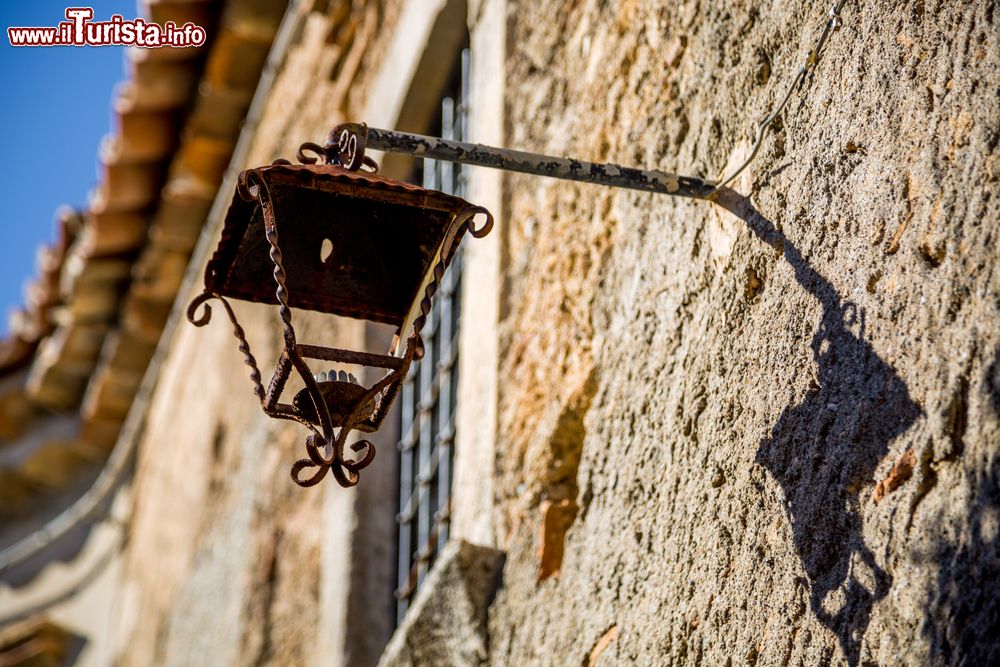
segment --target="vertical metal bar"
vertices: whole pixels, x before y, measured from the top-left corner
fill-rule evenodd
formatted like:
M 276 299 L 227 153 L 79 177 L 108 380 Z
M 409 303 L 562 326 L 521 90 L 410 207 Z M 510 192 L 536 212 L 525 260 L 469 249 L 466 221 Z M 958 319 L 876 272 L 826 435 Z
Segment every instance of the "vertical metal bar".
M 428 480 L 423 475 L 430 463 L 434 434 L 432 430 L 430 406 L 425 402 L 431 393 L 433 382 L 433 342 L 429 340 L 426 344 L 426 356 L 421 360 L 419 372 L 419 408 L 418 473 L 414 490 L 418 500 L 417 519 L 417 534 L 415 548 L 418 565 L 418 584 L 422 582 L 426 572 L 426 564 L 419 562 L 421 556 L 420 552 L 426 543 L 430 533 L 432 519 L 427 490 Z
M 456 125 L 457 129 L 456 140 L 465 141 L 469 137 L 468 126 L 469 94 L 469 81 L 471 58 L 470 49 L 464 48 L 460 56 L 460 84 L 458 105 L 456 111 L 458 121 Z M 463 198 L 466 194 L 468 171 L 466 166 L 459 163 L 455 194 Z
M 449 353 L 452 340 L 450 291 L 449 286 L 454 280 L 454 272 L 449 270 L 444 276 L 441 296 L 438 300 L 438 352 L 435 358 L 435 372 L 438 391 L 435 408 L 437 427 L 435 437 L 437 468 L 435 472 L 437 496 L 434 500 L 434 521 L 437 528 L 436 542 L 432 547 L 435 552 L 442 549 L 448 534 L 445 522 L 450 490 L 450 471 L 448 455 L 450 446 L 448 433 L 451 415 L 448 409 L 450 402 L 450 369 L 442 366 Z M 445 97 L 441 105 L 441 124 L 442 136 L 455 139 L 455 104 L 453 98 Z M 455 167 L 453 163 L 442 162 L 440 190 L 447 193 L 454 193 L 454 175 Z
M 446 298 L 443 302 L 447 307 L 447 313 L 442 312 L 442 322 L 447 321 L 448 352 L 442 369 L 440 405 L 442 414 L 448 416 L 440 420 L 445 433 L 442 439 L 440 458 L 441 485 L 447 489 L 447 497 L 439 508 L 440 522 L 439 549 L 443 549 L 450 535 L 451 493 L 455 446 L 459 349 L 459 318 L 461 295 L 462 261 L 462 251 L 459 247 L 446 278 Z M 464 141 L 468 135 L 470 49 L 464 48 L 460 55 L 460 65 L 458 95 L 457 103 L 443 109 L 443 116 L 453 115 L 452 132 L 448 138 Z M 462 197 L 466 195 L 468 170 L 465 165 L 457 164 L 452 193 Z
M 435 351 L 438 345 L 439 301 L 434 301 L 423 334 L 425 346 L 425 355 L 416 366 L 418 379 L 417 390 L 419 428 L 418 453 L 418 470 L 414 492 L 418 501 L 416 517 L 417 535 L 413 547 L 414 559 L 417 569 L 417 585 L 422 582 L 429 568 L 425 559 L 425 550 L 433 525 L 433 517 L 431 480 L 428 475 L 433 455 L 435 433 L 432 397 L 435 371 Z M 424 160 L 423 186 L 428 189 L 440 189 L 440 162 L 433 160 Z
M 447 342 L 442 345 L 442 356 L 438 363 L 439 387 L 437 407 L 441 429 L 437 439 L 439 454 L 438 473 L 439 487 L 446 491 L 439 500 L 436 510 L 436 517 L 440 526 L 436 548 L 442 549 L 448 536 L 446 511 L 450 494 L 451 476 L 451 455 L 454 427 L 452 381 L 454 348 L 457 344 L 457 337 L 453 329 L 452 307 L 454 276 L 452 272 L 446 279 L 446 285 L 443 291 L 441 319 L 441 339 Z
M 441 111 L 442 135 L 445 139 L 454 139 L 455 108 L 454 99 L 447 97 L 442 100 Z M 440 190 L 447 193 L 454 193 L 454 181 L 453 177 L 454 163 L 444 161 L 441 165 L 441 175 Z
M 422 184 L 425 189 L 437 189 L 436 185 L 437 179 L 437 161 L 429 158 L 423 160 L 423 165 Z
M 438 467 L 437 471 L 438 487 L 443 490 L 435 508 L 435 519 L 438 526 L 437 542 L 434 546 L 436 550 L 442 549 L 448 537 L 447 520 L 448 502 L 450 494 L 450 461 L 452 417 L 451 410 L 451 374 L 450 357 L 454 340 L 451 311 L 453 291 L 456 273 L 449 269 L 443 278 L 441 296 L 438 300 L 440 307 L 438 331 L 440 344 L 436 365 L 438 392 L 436 409 L 440 428 L 436 439 L 438 451 Z M 452 139 L 455 135 L 455 106 L 453 98 L 445 98 L 442 102 L 442 136 Z M 454 192 L 453 164 L 447 163 L 443 172 L 442 191 L 450 193 Z
M 400 478 L 399 491 L 398 538 L 399 542 L 397 556 L 397 591 L 403 591 L 407 585 L 411 566 L 412 544 L 411 538 L 412 520 L 406 517 L 405 512 L 414 488 L 412 471 L 413 465 L 413 450 L 408 441 L 413 432 L 414 406 L 414 390 L 412 374 L 404 382 L 401 392 L 401 422 L 400 463 L 399 472 Z M 405 597 L 399 597 L 397 601 L 397 624 L 401 621 L 409 605 L 409 600 Z

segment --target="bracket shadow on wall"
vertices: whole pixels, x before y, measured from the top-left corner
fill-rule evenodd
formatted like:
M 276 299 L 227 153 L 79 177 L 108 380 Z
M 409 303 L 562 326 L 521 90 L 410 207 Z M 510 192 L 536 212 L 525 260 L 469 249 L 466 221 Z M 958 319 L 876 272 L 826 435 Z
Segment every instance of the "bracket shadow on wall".
M 373 432 L 380 427 L 412 363 L 424 355 L 421 333 L 440 281 L 465 233 L 481 239 L 493 228 L 493 217 L 486 209 L 450 195 L 379 176 L 377 163 L 364 153 L 368 149 L 710 201 L 754 159 L 769 128 L 818 59 L 829 33 L 838 27 L 841 0 L 833 8 L 819 40 L 776 109 L 762 122 L 749 158 L 719 183 L 670 173 L 540 155 L 351 124 L 334 127 L 323 145 L 307 142 L 298 149 L 298 166 L 286 160 L 241 172 L 216 253 L 206 267 L 204 290 L 188 307 L 187 318 L 198 327 L 210 322 L 212 298 L 220 301 L 231 322 L 261 406 L 269 417 L 297 421 L 312 431 L 306 440 L 306 456 L 291 467 L 292 480 L 303 487 L 317 484 L 330 472 L 343 487 L 357 485 L 360 471 L 372 462 L 376 448 L 364 438 L 352 444 L 353 458 L 346 455 L 347 438 L 352 431 Z M 389 353 L 382 355 L 298 343 L 291 316 L 291 307 L 394 325 L 397 331 Z M 243 330 L 226 298 L 278 305 L 285 342 L 266 390 Z M 382 375 L 368 388 L 345 369 L 312 373 L 306 359 L 374 369 Z M 304 385 L 288 403 L 280 400 L 293 371 Z

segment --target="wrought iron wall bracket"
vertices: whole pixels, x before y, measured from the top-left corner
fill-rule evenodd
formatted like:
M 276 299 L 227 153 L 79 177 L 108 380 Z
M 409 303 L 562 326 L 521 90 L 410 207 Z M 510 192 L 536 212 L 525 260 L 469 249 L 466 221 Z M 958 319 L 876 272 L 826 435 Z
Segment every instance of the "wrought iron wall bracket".
M 330 132 L 324 145 L 309 144 L 309 149 L 322 154 L 328 162 L 336 162 L 354 170 L 376 164 L 364 154 L 368 148 L 386 152 L 491 168 L 613 187 L 685 197 L 703 199 L 716 192 L 716 184 L 697 177 L 684 176 L 666 172 L 543 155 L 397 131 L 370 128 L 363 124 L 351 123 L 337 126 Z

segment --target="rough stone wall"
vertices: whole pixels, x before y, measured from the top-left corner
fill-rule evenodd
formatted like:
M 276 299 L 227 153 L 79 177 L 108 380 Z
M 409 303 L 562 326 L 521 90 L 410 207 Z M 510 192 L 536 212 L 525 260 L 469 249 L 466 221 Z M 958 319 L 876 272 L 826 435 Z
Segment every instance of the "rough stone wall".
M 508 551 L 504 584 L 489 614 L 493 664 L 983 664 L 1000 659 L 996 582 L 1000 574 L 1000 278 L 997 272 L 1000 162 L 1000 22 L 996 2 L 881 1 L 846 4 L 843 25 L 752 167 L 716 205 L 521 177 L 508 180 L 496 498 L 499 545 Z M 509 3 L 508 146 L 715 177 L 749 151 L 749 135 L 785 89 L 819 34 L 828 6 L 813 2 L 772 3 L 518 0 Z

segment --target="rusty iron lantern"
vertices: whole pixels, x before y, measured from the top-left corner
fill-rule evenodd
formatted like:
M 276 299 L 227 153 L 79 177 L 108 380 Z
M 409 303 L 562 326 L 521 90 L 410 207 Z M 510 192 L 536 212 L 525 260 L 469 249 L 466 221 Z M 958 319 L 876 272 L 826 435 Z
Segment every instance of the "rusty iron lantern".
M 378 165 L 365 154 L 366 147 L 394 153 L 697 199 L 710 199 L 721 186 L 697 177 L 541 155 L 346 123 L 333 129 L 323 145 L 306 142 L 297 150 L 298 165 L 282 160 L 241 173 L 216 252 L 206 268 L 204 291 L 190 303 L 186 316 L 196 327 L 207 324 L 212 313 L 207 301 L 219 299 L 231 321 L 262 408 L 269 417 L 298 421 L 312 431 L 305 441 L 307 456 L 292 465 L 291 476 L 300 486 L 315 486 L 329 471 L 343 487 L 357 484 L 360 471 L 373 461 L 376 447 L 367 439 L 351 444 L 355 457 L 344 454 L 351 431 L 372 432 L 379 428 L 413 361 L 423 357 L 421 330 L 431 309 L 431 300 L 464 234 L 483 238 L 495 223 L 489 211 L 459 198 L 377 175 Z M 393 325 L 398 329 L 388 354 L 352 351 L 298 343 L 292 323 L 292 307 Z M 227 298 L 278 305 L 285 343 L 268 386 L 265 390 L 256 361 Z M 313 375 L 306 358 L 381 369 L 383 376 L 367 388 L 346 371 Z M 294 371 L 305 385 L 288 403 L 280 402 L 285 385 Z M 474 219 L 481 214 L 485 221 L 477 227 Z
M 375 162 L 365 156 L 356 134 L 323 146 L 306 142 L 299 148 L 297 165 L 285 160 L 241 173 L 216 252 L 206 267 L 203 293 L 191 302 L 186 316 L 195 326 L 207 325 L 212 312 L 208 300 L 219 299 L 231 322 L 262 409 L 270 417 L 297 421 L 313 432 L 305 439 L 307 457 L 295 462 L 290 475 L 301 486 L 315 486 L 329 471 L 342 486 L 353 486 L 375 455 L 375 447 L 367 439 L 352 443 L 353 458 L 344 454 L 351 431 L 372 432 L 379 428 L 412 362 L 424 356 L 420 334 L 441 279 L 465 233 L 483 238 L 494 225 L 491 213 L 460 198 L 379 176 Z M 393 325 L 398 331 L 387 355 L 298 343 L 292 322 L 292 307 Z M 283 329 L 283 347 L 267 389 L 228 298 L 277 305 Z M 345 371 L 313 374 L 306 359 L 370 367 L 383 373 L 369 388 Z M 282 402 L 282 393 L 293 372 L 305 385 L 289 402 Z M 486 216 L 477 228 L 476 215 Z

